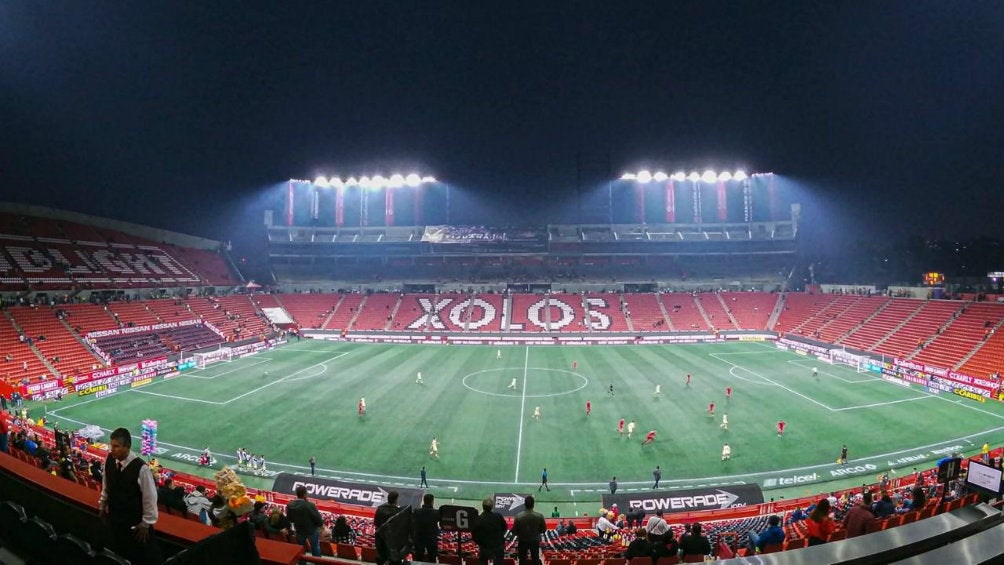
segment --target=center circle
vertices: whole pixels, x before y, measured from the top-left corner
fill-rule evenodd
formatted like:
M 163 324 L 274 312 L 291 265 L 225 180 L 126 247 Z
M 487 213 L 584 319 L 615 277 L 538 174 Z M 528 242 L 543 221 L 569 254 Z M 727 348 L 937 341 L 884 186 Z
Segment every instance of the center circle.
M 512 368 L 498 368 L 486 369 L 473 372 L 463 377 L 462 382 L 464 387 L 474 392 L 492 396 L 520 398 L 525 396 L 527 398 L 541 398 L 565 395 L 574 393 L 586 387 L 589 381 L 586 377 L 575 372 L 562 369 L 535 367 L 527 367 L 523 374 L 524 376 L 529 375 L 531 371 L 536 372 L 543 372 L 558 373 L 564 376 L 569 376 L 574 377 L 573 384 L 574 388 L 558 392 L 544 394 L 500 393 L 482 389 L 472 385 L 472 381 L 478 380 L 475 377 L 489 373 L 508 372 L 512 372 Z M 524 382 L 520 384 L 521 387 L 526 385 L 524 378 Z M 575 384 L 575 380 L 580 381 Z

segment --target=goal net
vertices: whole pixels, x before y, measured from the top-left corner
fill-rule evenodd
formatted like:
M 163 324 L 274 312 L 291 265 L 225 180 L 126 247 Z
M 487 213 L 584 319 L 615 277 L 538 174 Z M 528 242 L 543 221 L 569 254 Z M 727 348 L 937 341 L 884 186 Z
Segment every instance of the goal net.
M 854 367 L 858 373 L 868 372 L 871 359 L 869 356 L 852 354 L 842 349 L 834 349 L 829 352 L 834 364 L 840 364 Z
M 225 347 L 217 350 L 208 352 L 194 353 L 194 358 L 196 362 L 196 367 L 203 370 L 207 365 L 219 362 L 228 362 L 232 360 L 232 348 Z

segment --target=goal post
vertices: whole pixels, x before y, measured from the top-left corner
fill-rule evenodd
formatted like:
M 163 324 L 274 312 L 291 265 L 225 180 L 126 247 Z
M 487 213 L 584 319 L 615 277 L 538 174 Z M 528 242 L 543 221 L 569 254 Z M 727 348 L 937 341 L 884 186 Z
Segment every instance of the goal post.
M 866 355 L 859 355 L 850 353 L 843 349 L 831 349 L 830 354 L 833 364 L 839 364 L 854 367 L 858 373 L 862 373 L 869 372 L 872 359 Z
M 197 352 L 193 354 L 197 368 L 202 369 L 211 364 L 219 362 L 228 362 L 232 360 L 232 349 L 228 347 L 221 347 L 221 348 L 213 351 L 205 352 Z

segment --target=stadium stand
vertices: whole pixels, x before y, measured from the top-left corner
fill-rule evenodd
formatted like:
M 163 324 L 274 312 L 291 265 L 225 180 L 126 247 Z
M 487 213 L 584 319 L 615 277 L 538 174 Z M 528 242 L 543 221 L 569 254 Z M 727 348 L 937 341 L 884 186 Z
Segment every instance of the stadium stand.
M 673 327 L 679 331 L 704 331 L 711 330 L 713 325 L 717 327 L 719 320 L 712 320 L 707 316 L 697 301 L 702 299 L 699 293 L 664 293 L 660 295 L 661 302 Z M 707 293 L 711 300 L 716 301 L 711 304 L 717 303 L 717 298 L 711 293 Z M 721 313 L 726 318 L 722 321 L 730 324 L 727 314 Z
M 387 330 L 399 303 L 401 298 L 399 294 L 393 293 L 374 293 L 368 295 L 360 307 L 359 313 L 350 329 L 357 330 Z
M 872 318 L 863 323 L 839 342 L 847 346 L 867 351 L 871 351 L 880 343 L 889 337 L 897 329 L 904 324 L 923 306 L 923 302 L 916 300 L 894 298 Z
M 940 328 L 950 321 L 954 313 L 961 309 L 962 304 L 958 302 L 946 301 L 927 301 L 914 315 L 891 336 L 874 348 L 877 352 L 898 357 L 910 357 L 912 353 L 916 351 Z
M 989 303 L 971 303 L 961 309 L 958 316 L 952 319 L 943 330 L 939 328 L 933 338 L 912 360 L 940 367 L 953 368 L 960 360 L 960 353 L 971 351 L 989 336 L 990 329 L 995 326 L 1004 315 L 1004 305 Z
M 832 343 L 838 343 L 841 338 L 853 329 L 862 324 L 870 317 L 886 305 L 891 299 L 880 296 L 857 296 L 845 309 L 818 329 L 820 340 Z
M 93 355 L 73 333 L 65 322 L 57 316 L 57 311 L 49 307 L 16 307 L 7 310 L 15 323 L 25 335 L 33 340 L 32 345 L 49 365 L 62 373 L 70 374 L 92 370 L 93 364 L 103 362 Z M 51 376 L 52 370 L 47 367 L 43 374 Z
M 623 295 L 624 303 L 624 310 L 628 327 L 634 331 L 651 331 L 656 328 L 663 328 L 667 330 L 674 329 L 668 318 L 658 295 L 650 293 L 641 293 L 639 294 L 627 294 Z
M 324 294 L 304 293 L 302 294 L 292 294 L 276 295 L 277 302 L 285 309 L 301 328 L 312 329 L 318 329 L 322 328 L 338 307 L 343 295 L 337 294 Z
M 622 295 L 615 293 L 587 293 L 585 297 L 590 314 L 590 320 L 593 324 L 594 329 L 602 328 L 602 323 L 609 319 L 609 332 L 625 332 L 630 330 L 621 305 L 623 301 Z
M 332 314 L 324 324 L 323 329 L 344 331 L 349 329 L 352 321 L 358 313 L 361 305 L 366 297 L 365 295 L 356 293 L 344 294 Z
M 995 330 L 986 341 L 984 341 L 976 352 L 962 363 L 960 370 L 970 375 L 983 375 L 1000 374 L 1004 365 L 1004 331 L 1001 331 L 1001 322 L 1004 322 L 1004 316 L 1001 316 L 1000 320 L 994 328 Z
M 712 327 L 719 330 L 727 330 L 740 329 L 727 305 L 723 302 L 719 293 L 715 292 L 698 293 L 695 297 L 695 302 L 699 310 L 703 310 L 704 315 Z
M 826 295 L 803 293 L 785 293 L 784 298 L 784 307 L 774 328 L 781 333 L 794 333 L 802 335 L 809 335 L 802 330 L 801 325 L 814 317 L 820 312 L 826 308 L 836 299 L 838 295 Z
M 721 292 L 720 296 L 738 322 L 740 328 L 751 329 L 767 329 L 769 319 L 779 300 L 779 295 L 774 293 L 746 292 Z

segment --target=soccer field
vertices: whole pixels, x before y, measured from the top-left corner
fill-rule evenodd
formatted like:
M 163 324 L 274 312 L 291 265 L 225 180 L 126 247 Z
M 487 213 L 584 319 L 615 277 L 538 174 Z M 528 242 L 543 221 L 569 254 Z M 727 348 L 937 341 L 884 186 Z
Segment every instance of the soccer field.
M 986 404 L 889 384 L 876 375 L 823 363 L 761 343 L 630 346 L 503 347 L 500 360 L 495 347 L 350 344 L 303 340 L 257 355 L 214 365 L 103 398 L 69 398 L 48 407 L 49 416 L 72 428 L 95 423 L 108 430 L 125 425 L 138 436 L 142 419 L 158 420 L 162 463 L 186 472 L 200 472 L 191 462 L 208 445 L 220 463 L 234 465 L 238 447 L 266 455 L 270 471 L 309 472 L 308 459 L 316 456 L 319 475 L 389 485 L 416 486 L 420 467 L 427 466 L 432 489 L 461 499 L 478 499 L 489 493 L 536 491 L 543 467 L 548 469 L 552 491 L 544 501 L 597 500 L 613 475 L 623 490 L 649 490 L 654 466 L 662 466 L 664 488 L 756 482 L 767 488 L 819 483 L 853 476 L 870 483 L 881 471 L 933 461 L 952 449 L 973 450 L 984 442 L 999 443 L 1004 427 L 1004 407 L 994 401 Z M 618 419 L 638 421 L 633 439 L 617 434 Z M 842 444 L 848 445 L 850 464 L 842 468 L 835 463 Z M 272 480 L 245 477 L 248 485 L 269 488 Z M 439 460 L 429 456 L 432 437 L 440 439 Z M 732 460 L 721 462 L 721 448 L 726 441 L 732 447 Z M 658 431 L 654 444 L 641 446 L 646 431 Z M 356 414 L 360 397 L 366 398 L 366 416 Z M 774 430 L 781 419 L 788 425 L 782 438 Z M 728 415 L 728 431 L 720 428 L 723 413 Z M 708 414 L 708 403 L 715 402 L 715 417 Z M 415 383 L 420 370 L 425 384 Z

